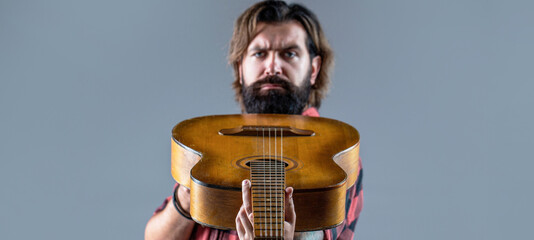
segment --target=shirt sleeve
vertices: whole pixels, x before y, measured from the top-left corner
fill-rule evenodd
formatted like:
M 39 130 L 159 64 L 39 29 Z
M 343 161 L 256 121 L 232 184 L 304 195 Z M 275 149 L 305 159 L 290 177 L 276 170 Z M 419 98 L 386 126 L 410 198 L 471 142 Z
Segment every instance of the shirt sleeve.
M 327 240 L 332 240 L 336 239 L 343 240 L 352 240 L 354 237 L 354 233 L 357 221 L 361 211 L 363 207 L 363 197 L 362 184 L 363 170 L 361 166 L 361 162 L 360 160 L 359 169 L 359 174 L 356 183 L 351 187 L 347 190 L 346 199 L 346 215 L 345 219 L 342 224 L 336 227 L 331 229 L 325 230 L 324 239 Z

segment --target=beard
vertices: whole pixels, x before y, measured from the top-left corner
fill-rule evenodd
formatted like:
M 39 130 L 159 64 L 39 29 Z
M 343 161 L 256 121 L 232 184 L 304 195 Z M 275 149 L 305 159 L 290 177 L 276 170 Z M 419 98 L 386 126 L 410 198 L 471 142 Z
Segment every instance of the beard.
M 311 89 L 310 79 L 311 73 L 309 73 L 304 82 L 303 86 L 299 87 L 290 82 L 284 80 L 277 76 L 271 76 L 261 79 L 249 86 L 243 86 L 242 92 L 243 104 L 247 113 L 264 113 L 287 114 L 301 114 L 307 104 Z M 281 89 L 277 88 L 273 89 L 262 90 L 262 84 L 277 84 Z

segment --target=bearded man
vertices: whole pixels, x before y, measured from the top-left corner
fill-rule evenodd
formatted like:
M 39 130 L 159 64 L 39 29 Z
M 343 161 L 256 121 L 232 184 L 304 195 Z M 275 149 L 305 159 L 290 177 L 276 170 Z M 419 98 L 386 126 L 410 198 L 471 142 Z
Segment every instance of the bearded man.
M 282 1 L 263 1 L 250 7 L 236 21 L 230 47 L 229 60 L 233 67 L 235 78 L 232 86 L 236 92 L 236 98 L 244 113 L 262 113 L 299 114 L 319 117 L 318 110 L 330 84 L 329 71 L 333 62 L 333 54 L 315 15 L 301 4 L 288 4 Z M 188 188 L 176 184 L 174 194 L 166 199 L 162 206 L 158 208 L 147 224 L 145 235 L 146 239 L 253 239 L 253 218 L 250 205 L 250 180 L 243 180 L 243 204 L 236 218 L 236 231 L 219 230 L 202 226 L 192 221 L 189 215 L 190 197 Z M 356 183 L 346 191 L 346 217 L 342 224 L 333 229 L 311 232 L 294 232 L 295 222 L 298 218 L 295 214 L 292 196 L 293 190 L 290 186 L 286 190 L 286 215 L 284 227 L 284 238 L 289 239 L 353 239 L 355 226 L 363 204 L 363 193 L 361 189 L 362 170 L 359 165 L 359 176 Z

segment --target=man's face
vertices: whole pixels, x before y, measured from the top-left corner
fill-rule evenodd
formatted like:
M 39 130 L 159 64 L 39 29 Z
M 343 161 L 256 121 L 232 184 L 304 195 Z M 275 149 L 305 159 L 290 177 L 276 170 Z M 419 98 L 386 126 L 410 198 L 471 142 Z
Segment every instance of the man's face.
M 318 56 L 311 59 L 306 44 L 307 35 L 300 23 L 293 21 L 288 23 L 272 24 L 259 23 L 257 27 L 258 31 L 256 36 L 249 45 L 239 68 L 243 89 L 242 93 L 245 107 L 248 113 L 278 113 L 297 114 L 301 113 L 308 100 L 310 88 L 314 83 L 320 68 L 321 60 Z

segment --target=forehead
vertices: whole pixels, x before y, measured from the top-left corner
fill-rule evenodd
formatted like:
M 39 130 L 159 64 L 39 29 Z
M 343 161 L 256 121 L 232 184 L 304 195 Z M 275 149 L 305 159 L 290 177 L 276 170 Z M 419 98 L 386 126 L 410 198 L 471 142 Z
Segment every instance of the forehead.
M 305 44 L 307 35 L 304 29 L 301 24 L 295 21 L 290 22 L 273 24 L 265 23 L 259 23 L 257 26 L 257 32 L 254 38 L 250 43 L 247 50 L 255 48 L 260 48 L 277 49 L 284 48 L 292 46 L 297 46 L 303 49 L 306 48 Z

